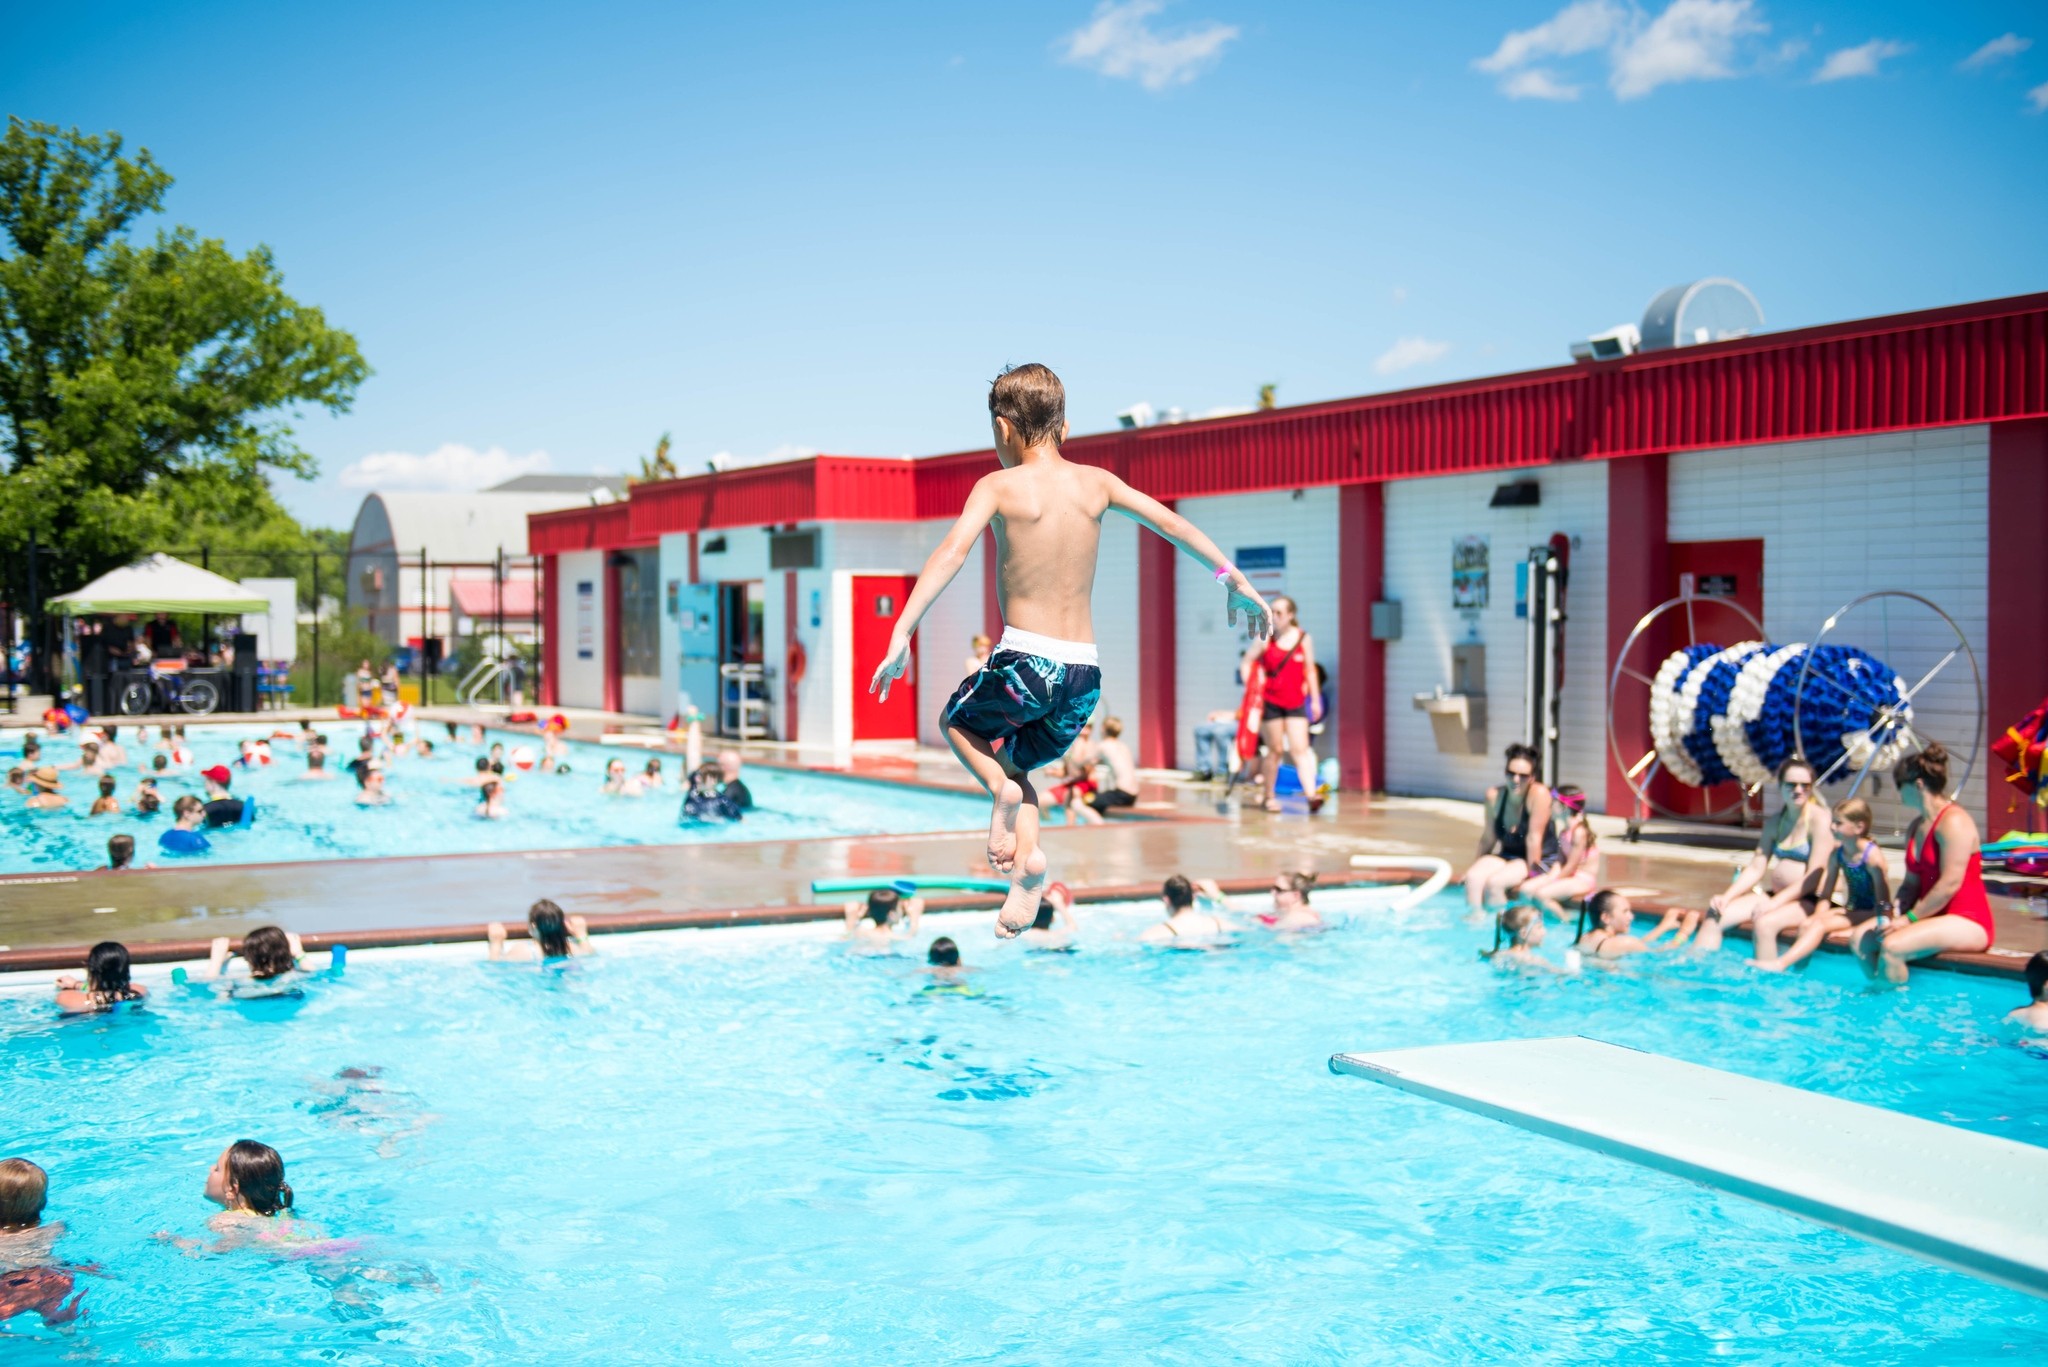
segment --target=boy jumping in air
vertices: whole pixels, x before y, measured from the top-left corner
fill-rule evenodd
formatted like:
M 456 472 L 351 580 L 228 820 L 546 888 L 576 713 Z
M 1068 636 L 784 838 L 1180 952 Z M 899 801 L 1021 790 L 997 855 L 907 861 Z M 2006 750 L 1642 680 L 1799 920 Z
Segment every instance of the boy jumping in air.
M 956 575 L 985 527 L 995 529 L 1003 636 L 988 662 L 955 691 L 941 716 L 950 745 L 994 801 L 987 855 L 992 868 L 1012 879 L 996 928 L 998 938 L 1011 938 L 1034 924 L 1048 863 L 1038 843 L 1039 806 L 1029 773 L 1066 753 L 1100 701 L 1100 676 L 1090 608 L 1102 516 L 1112 509 L 1146 526 L 1201 562 L 1226 591 L 1229 625 L 1244 612 L 1255 637 L 1270 634 L 1270 610 L 1248 580 L 1186 519 L 1102 469 L 1064 461 L 1060 448 L 1068 433 L 1062 383 L 1049 368 L 1033 363 L 1007 370 L 993 382 L 988 399 L 999 469 L 977 482 L 961 515 L 923 567 L 870 686 L 886 698 L 890 684 L 908 670 L 913 634 L 930 606 Z

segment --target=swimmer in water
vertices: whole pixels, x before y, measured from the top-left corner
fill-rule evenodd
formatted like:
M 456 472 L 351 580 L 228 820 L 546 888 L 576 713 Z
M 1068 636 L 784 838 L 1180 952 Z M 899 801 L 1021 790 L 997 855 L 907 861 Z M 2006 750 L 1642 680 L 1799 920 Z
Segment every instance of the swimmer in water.
M 173 855 L 204 854 L 210 850 L 210 843 L 200 829 L 205 823 L 205 806 L 197 796 L 187 793 L 178 797 L 173 805 L 175 825 L 158 836 L 158 846 L 162 852 Z
M 120 815 L 123 809 L 116 795 L 116 780 L 114 775 L 102 773 L 98 780 L 98 794 L 88 813 L 89 816 L 110 815 Z
M 1076 924 L 1072 911 L 1073 897 L 1071 890 L 1064 882 L 1055 882 L 1047 886 L 1032 926 L 1016 937 L 1024 949 L 1045 952 L 1064 952 L 1072 950 Z
M 531 960 L 552 961 L 595 954 L 586 920 L 582 915 L 566 915 L 553 900 L 541 899 L 533 904 L 528 913 L 528 940 L 508 942 L 508 930 L 502 922 L 492 921 L 487 927 L 490 961 Z
M 509 813 L 505 800 L 505 783 L 495 775 L 490 775 L 484 782 L 479 790 L 479 802 L 472 815 L 477 819 L 484 820 L 504 819 Z
M 131 964 L 129 952 L 120 942 L 106 941 L 95 944 L 88 953 L 84 978 L 60 977 L 55 980 L 56 1004 L 65 1014 L 88 1014 L 104 1012 L 122 1004 L 142 1001 L 147 995 L 146 988 L 130 981 Z
M 51 1264 L 55 1242 L 66 1232 L 63 1223 L 42 1221 L 47 1199 L 48 1178 L 41 1166 L 20 1157 L 0 1161 L 0 1324 L 32 1311 L 40 1316 L 46 1326 L 60 1326 L 78 1318 L 80 1308 L 74 1273 L 95 1269 Z
M 309 1111 L 333 1126 L 376 1139 L 379 1158 L 395 1158 L 402 1142 L 420 1134 L 440 1116 L 423 1111 L 413 1093 L 386 1085 L 382 1066 L 343 1066 L 328 1080 L 320 1080 L 313 1085 L 323 1098 L 309 1106 Z
M 963 983 L 965 974 L 971 970 L 961 963 L 958 946 L 951 938 L 942 936 L 935 939 L 928 948 L 927 966 L 935 985 L 955 985 Z
M 894 886 L 872 890 L 864 901 L 848 901 L 843 908 L 847 935 L 857 946 L 870 951 L 892 951 L 898 936 L 915 939 L 924 908 L 923 898 L 907 896 Z
M 1257 919 L 1262 926 L 1278 933 L 1312 933 L 1326 929 L 1326 923 L 1310 904 L 1310 896 L 1319 876 L 1311 871 L 1292 871 L 1276 875 L 1271 886 L 1273 904 L 1271 910 L 1259 914 Z M 1203 894 L 1220 903 L 1223 895 L 1213 881 L 1205 880 L 1200 886 Z
M 1545 940 L 1545 922 L 1541 909 L 1531 902 L 1516 902 L 1500 913 L 1499 925 L 1508 942 L 1496 949 L 1482 952 L 1482 957 L 1487 958 L 1498 967 L 1527 971 L 1561 973 L 1565 971 L 1542 957 L 1538 952 Z
M 607 764 L 600 792 L 607 795 L 637 797 L 644 795 L 644 785 L 640 777 L 628 775 L 623 759 L 613 758 Z
M 480 756 L 475 761 L 472 773 L 456 781 L 463 786 L 480 788 L 497 780 L 498 776 L 492 769 L 488 758 Z
M 2036 952 L 2028 960 L 2025 969 L 2025 977 L 2030 997 L 2030 1004 L 2011 1011 L 2005 1018 L 2007 1024 L 2025 1030 L 2048 1035 L 2048 953 Z
M 216 980 L 243 979 L 260 991 L 237 995 L 262 995 L 289 988 L 303 972 L 304 947 L 298 934 L 273 926 L 259 926 L 245 934 L 239 952 L 231 952 L 229 937 L 215 937 L 210 946 L 209 960 L 210 976 Z M 239 959 L 242 971 L 237 972 L 233 960 Z
M 1185 875 L 1175 874 L 1162 885 L 1161 904 L 1166 914 L 1164 919 L 1141 932 L 1139 939 L 1143 944 L 1211 948 L 1231 935 L 1232 928 L 1217 912 L 1224 906 L 1220 893 L 1206 899 L 1210 910 L 1197 909 L 1197 888 Z
M 382 762 L 374 761 L 363 770 L 360 788 L 354 799 L 356 805 L 363 807 L 390 805 L 395 799 L 385 788 L 385 768 Z
M 1634 914 L 1628 898 L 1618 891 L 1609 889 L 1596 892 L 1586 901 L 1587 913 L 1594 923 L 1574 945 L 1583 959 L 1611 961 L 1636 954 L 1652 952 L 1652 946 L 1633 934 Z

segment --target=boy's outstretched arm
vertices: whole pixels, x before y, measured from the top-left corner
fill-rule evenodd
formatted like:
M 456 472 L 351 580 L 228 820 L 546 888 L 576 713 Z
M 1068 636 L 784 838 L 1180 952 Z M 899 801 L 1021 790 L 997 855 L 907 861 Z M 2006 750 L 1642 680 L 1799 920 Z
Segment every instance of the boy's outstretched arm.
M 975 484 L 959 517 L 926 562 L 894 628 L 888 651 L 872 678 L 869 690 L 886 699 L 891 683 L 908 671 L 911 640 L 924 614 L 962 568 L 970 550 L 996 514 L 997 503 L 987 476 Z
M 1225 568 L 1229 563 L 1213 542 L 1186 518 L 1113 475 L 1108 475 L 1110 490 L 1109 506 L 1158 534 L 1214 572 Z M 1246 615 L 1248 626 L 1257 639 L 1271 636 L 1270 608 L 1241 572 L 1231 566 L 1227 582 L 1227 623 L 1234 627 L 1241 611 Z

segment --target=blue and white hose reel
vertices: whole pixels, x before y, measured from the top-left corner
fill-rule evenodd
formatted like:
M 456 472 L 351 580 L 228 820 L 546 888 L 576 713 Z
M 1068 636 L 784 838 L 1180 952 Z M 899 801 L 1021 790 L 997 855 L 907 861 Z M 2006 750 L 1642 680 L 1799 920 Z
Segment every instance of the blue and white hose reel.
M 1661 766 L 1681 782 L 1697 788 L 1733 781 L 1750 788 L 1769 782 L 1778 766 L 1797 752 L 1802 738 L 1816 773 L 1883 771 L 1920 746 L 1911 730 L 1912 708 L 1904 681 L 1881 661 L 1859 649 L 1843 645 L 1777 645 L 1750 641 L 1728 646 L 1701 643 L 1673 653 L 1661 665 L 1650 688 L 1650 733 Z

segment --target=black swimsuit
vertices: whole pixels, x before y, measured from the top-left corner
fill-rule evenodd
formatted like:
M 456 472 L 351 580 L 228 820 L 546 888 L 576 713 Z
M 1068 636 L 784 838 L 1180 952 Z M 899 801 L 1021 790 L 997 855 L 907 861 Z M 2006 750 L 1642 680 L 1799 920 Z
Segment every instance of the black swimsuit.
M 1561 855 L 1553 823 L 1546 823 L 1543 839 L 1543 855 L 1540 862 L 1529 860 L 1528 849 L 1529 804 L 1525 801 L 1517 825 L 1511 830 L 1505 826 L 1505 812 L 1509 795 L 1504 789 L 1493 814 L 1492 825 L 1500 856 L 1504 859 L 1529 861 L 1531 876 L 1559 867 Z

